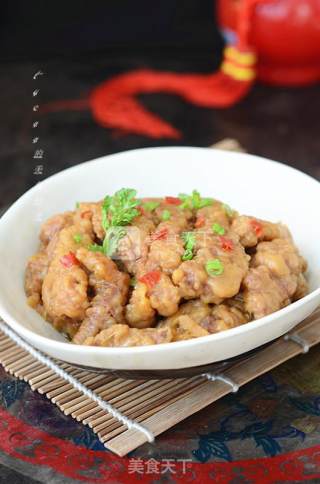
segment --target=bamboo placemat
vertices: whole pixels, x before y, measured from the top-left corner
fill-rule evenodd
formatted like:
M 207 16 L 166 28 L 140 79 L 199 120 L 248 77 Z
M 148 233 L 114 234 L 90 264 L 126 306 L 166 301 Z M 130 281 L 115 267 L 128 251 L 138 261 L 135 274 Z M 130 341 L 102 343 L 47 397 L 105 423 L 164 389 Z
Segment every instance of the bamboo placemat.
M 297 327 L 292 334 L 280 338 L 270 345 L 244 360 L 236 362 L 225 371 L 221 380 L 219 375 L 201 375 L 190 378 L 171 380 L 126 380 L 103 374 L 98 374 L 75 368 L 65 363 L 56 361 L 59 367 L 122 413 L 125 417 L 138 423 L 156 436 L 215 401 L 234 390 L 230 382 L 234 382 L 235 386 L 241 386 L 299 354 L 320 342 L 320 308 Z M 4 332 L 0 331 L 0 362 L 8 372 L 20 379 L 28 382 L 32 389 L 44 395 L 60 408 L 63 413 L 90 427 L 106 447 L 121 457 L 148 441 L 147 435 L 136 428 L 130 429 L 109 413 L 62 378 L 15 343 Z

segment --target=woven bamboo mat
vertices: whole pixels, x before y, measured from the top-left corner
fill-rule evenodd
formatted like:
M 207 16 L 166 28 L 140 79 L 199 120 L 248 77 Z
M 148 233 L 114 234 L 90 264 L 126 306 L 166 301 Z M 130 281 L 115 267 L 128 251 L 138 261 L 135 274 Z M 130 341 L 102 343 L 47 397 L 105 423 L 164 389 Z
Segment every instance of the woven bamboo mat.
M 228 378 L 237 385 L 241 386 L 282 363 L 303 352 L 303 343 L 310 347 L 320 342 L 320 308 L 295 329 L 293 339 L 280 338 L 270 345 L 244 360 L 236 362 L 224 372 L 225 381 L 217 380 L 212 382 L 203 376 L 173 380 L 127 380 L 77 369 L 63 362 L 55 362 L 63 369 L 95 393 L 110 403 L 125 416 L 141 424 L 156 436 L 232 391 L 232 386 L 227 383 Z M 26 351 L 22 349 L 0 330 L 0 362 L 7 372 L 29 383 L 32 389 L 44 395 L 60 408 L 63 413 L 92 428 L 106 448 L 122 457 L 146 442 L 148 437 L 137 429 L 129 429 L 106 411 L 101 409 L 96 403 L 76 389 L 43 364 L 38 361 Z

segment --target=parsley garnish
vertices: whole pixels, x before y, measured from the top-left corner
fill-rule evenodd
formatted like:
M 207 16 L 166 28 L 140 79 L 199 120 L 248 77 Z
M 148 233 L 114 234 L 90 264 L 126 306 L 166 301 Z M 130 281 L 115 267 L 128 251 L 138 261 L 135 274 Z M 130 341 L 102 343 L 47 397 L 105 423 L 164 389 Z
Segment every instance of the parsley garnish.
M 171 212 L 168 210 L 163 210 L 161 217 L 163 221 L 167 221 L 171 219 Z
M 103 246 L 101 246 L 97 244 L 90 244 L 88 247 L 89 250 L 93 252 L 99 252 L 104 253 Z
M 182 256 L 182 260 L 184 261 L 191 260 L 193 257 L 193 250 L 196 243 L 195 235 L 191 232 L 183 232 L 181 236 L 184 242 L 184 248 L 185 250 L 183 255 Z
M 207 198 L 201 198 L 200 194 L 198 191 L 194 190 L 193 191 L 191 195 L 183 194 L 179 194 L 179 197 L 182 202 L 180 206 L 181 209 L 193 209 L 197 210 L 204 207 L 209 206 L 213 204 L 213 199 Z
M 81 234 L 75 234 L 73 237 L 73 238 L 76 243 L 80 243 L 82 241 L 83 237 Z
M 80 202 L 76 202 L 76 209 L 79 209 L 80 207 Z
M 140 201 L 136 200 L 136 190 L 123 188 L 115 193 L 114 196 L 106 196 L 102 205 L 102 226 L 105 231 L 105 237 L 102 246 L 96 244 L 90 245 L 90 250 L 99 251 L 110 257 L 113 255 L 117 248 L 119 240 L 127 233 L 123 227 L 123 226 L 128 225 L 135 217 L 139 215 L 139 211 L 135 208 L 140 204 Z
M 214 259 L 208 261 L 205 266 L 206 272 L 207 272 L 209 276 L 218 276 L 222 274 L 224 270 L 224 269 L 223 265 L 219 259 Z
M 128 225 L 135 217 L 139 215 L 139 211 L 135 208 L 140 204 L 140 201 L 135 199 L 136 194 L 136 190 L 124 188 L 116 192 L 114 196 L 106 196 L 103 202 L 102 209 L 102 224 L 103 228 L 107 231 L 110 226 L 121 226 Z
M 147 201 L 149 202 L 145 202 L 142 206 L 145 210 L 151 212 L 155 210 L 160 204 L 160 202 L 152 201 Z
M 213 232 L 219 235 L 223 235 L 225 234 L 225 230 L 224 227 L 223 227 L 218 223 L 214 223 L 212 226 L 212 228 Z

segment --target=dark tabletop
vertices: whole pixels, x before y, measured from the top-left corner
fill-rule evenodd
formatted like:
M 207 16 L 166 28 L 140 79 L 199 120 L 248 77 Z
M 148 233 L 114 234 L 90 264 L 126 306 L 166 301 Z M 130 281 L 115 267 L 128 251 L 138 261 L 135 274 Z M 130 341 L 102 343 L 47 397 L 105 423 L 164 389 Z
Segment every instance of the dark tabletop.
M 75 111 L 68 109 L 39 115 L 38 146 L 45 151 L 42 162 L 33 159 L 34 149 L 32 124 L 36 118 L 32 112 L 34 83 L 33 76 L 40 68 L 44 73 L 38 84 L 42 88 L 38 98 L 41 104 L 56 100 L 75 100 L 85 98 L 94 86 L 114 74 L 138 67 L 144 67 L 183 72 L 211 72 L 218 64 L 219 58 L 213 59 L 205 50 L 201 52 L 157 52 L 148 56 L 139 52 L 129 57 L 118 54 L 103 53 L 48 60 L 28 61 L 7 61 L 3 63 L 0 81 L 1 111 L 0 115 L 1 143 L 0 148 L 1 176 L 0 209 L 6 208 L 35 183 L 67 167 L 107 154 L 140 147 L 174 145 L 178 142 L 169 139 L 157 140 L 107 130 L 94 123 L 90 111 L 85 109 Z M 236 138 L 247 152 L 282 161 L 320 178 L 320 90 L 317 86 L 292 89 L 256 85 L 248 96 L 238 105 L 226 110 L 203 109 L 187 104 L 177 97 L 164 94 L 140 95 L 143 104 L 179 129 L 183 134 L 180 145 L 209 146 L 224 138 Z M 62 429 L 69 425 L 73 441 L 80 445 L 101 451 L 101 447 L 92 436 L 84 436 L 82 427 L 60 417 L 43 398 L 17 386 L 14 380 L 1 373 L 2 406 L 36 428 L 41 426 L 35 415 L 45 415 L 52 419 L 52 424 L 45 419 L 46 431 L 64 436 Z M 284 383 L 291 372 L 290 366 L 287 371 L 249 387 L 248 394 L 240 394 L 238 403 L 230 399 L 217 406 L 216 423 L 227 414 L 234 415 L 246 405 L 262 422 L 274 412 L 274 407 L 288 397 L 288 389 Z M 292 393 L 296 412 L 291 419 L 299 421 L 296 426 L 305 435 L 310 434 L 308 446 L 319 442 L 319 408 L 315 402 L 320 390 L 315 382 L 306 389 L 294 383 Z M 67 482 L 66 478 L 54 473 L 40 473 L 37 468 L 1 451 L 0 482 L 21 483 L 33 482 L 32 477 L 43 482 Z M 208 409 L 200 413 L 196 420 L 189 419 L 186 425 L 180 424 L 175 432 L 170 431 L 160 438 L 157 453 L 146 447 L 136 453 L 141 456 L 164 455 L 172 450 L 172 441 L 181 445 L 188 428 L 207 434 L 217 424 L 207 422 Z M 210 458 L 201 453 L 201 440 L 190 447 L 198 450 L 197 461 L 204 462 Z M 252 402 L 261 399 L 266 403 L 265 413 L 259 412 Z M 235 456 L 246 458 L 246 452 L 255 452 L 253 447 L 242 452 L 233 450 Z M 298 444 L 286 444 L 284 451 L 294 450 Z M 28 407 L 21 400 L 23 392 L 27 392 Z M 38 164 L 43 165 L 42 174 L 34 174 Z M 307 404 L 303 398 L 305 389 L 311 400 Z M 282 428 L 281 438 L 290 439 Z M 320 361 L 318 352 L 317 360 L 310 356 L 308 362 Z M 297 442 L 300 436 L 296 433 L 291 442 Z M 304 415 L 311 416 L 312 423 L 306 421 Z M 265 455 L 258 450 L 258 456 Z

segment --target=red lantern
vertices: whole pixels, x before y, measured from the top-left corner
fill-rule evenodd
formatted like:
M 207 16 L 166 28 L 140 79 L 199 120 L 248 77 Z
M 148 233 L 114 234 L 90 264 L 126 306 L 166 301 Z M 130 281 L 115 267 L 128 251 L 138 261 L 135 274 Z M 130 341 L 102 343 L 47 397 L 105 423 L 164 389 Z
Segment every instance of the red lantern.
M 320 0 L 252 0 L 218 0 L 218 21 L 229 38 L 233 35 L 236 39 L 239 29 L 239 13 L 251 3 L 251 10 L 247 19 L 249 32 L 248 37 L 249 42 L 255 49 L 258 61 L 257 68 L 257 76 L 259 80 L 278 85 L 301 85 L 315 82 L 320 80 Z

